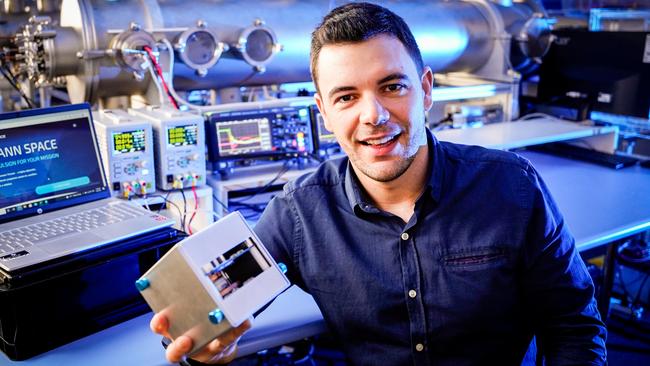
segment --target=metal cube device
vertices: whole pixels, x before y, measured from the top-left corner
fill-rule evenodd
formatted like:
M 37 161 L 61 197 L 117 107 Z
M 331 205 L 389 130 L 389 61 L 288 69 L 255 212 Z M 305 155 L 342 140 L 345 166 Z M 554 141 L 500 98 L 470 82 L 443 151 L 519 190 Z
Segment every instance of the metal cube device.
M 194 347 L 190 353 L 196 352 L 212 340 L 230 329 L 239 325 L 289 287 L 290 283 L 284 274 L 286 267 L 275 262 L 239 212 L 233 212 L 201 231 L 178 243 L 136 282 L 136 286 L 149 305 L 155 312 L 165 314 L 170 323 L 169 333 L 174 338 L 184 334 L 190 336 L 194 341 Z

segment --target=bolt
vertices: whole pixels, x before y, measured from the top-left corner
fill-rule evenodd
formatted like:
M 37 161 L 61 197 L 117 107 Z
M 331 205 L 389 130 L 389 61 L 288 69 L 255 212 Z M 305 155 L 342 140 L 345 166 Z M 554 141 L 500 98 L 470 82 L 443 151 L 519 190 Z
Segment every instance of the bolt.
M 139 278 L 135 283 L 136 288 L 140 291 L 142 291 L 149 287 L 150 285 L 150 281 L 146 278 Z
M 211 323 L 215 324 L 219 324 L 224 319 L 224 315 L 222 311 L 220 309 L 216 309 L 210 312 L 209 311 L 208 317 Z
M 287 273 L 287 267 L 284 263 L 280 262 L 279 264 L 278 262 L 278 266 L 282 273 L 285 274 Z

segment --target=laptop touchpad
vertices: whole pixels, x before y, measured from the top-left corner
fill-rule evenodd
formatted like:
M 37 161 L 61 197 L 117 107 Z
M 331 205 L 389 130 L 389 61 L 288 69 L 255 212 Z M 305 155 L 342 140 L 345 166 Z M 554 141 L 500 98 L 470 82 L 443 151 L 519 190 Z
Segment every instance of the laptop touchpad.
M 44 242 L 39 247 L 47 252 L 52 254 L 81 251 L 95 246 L 105 240 L 99 236 L 89 232 L 86 232 L 81 235 L 58 239 L 51 242 Z M 89 243 L 88 245 L 84 245 L 84 243 Z

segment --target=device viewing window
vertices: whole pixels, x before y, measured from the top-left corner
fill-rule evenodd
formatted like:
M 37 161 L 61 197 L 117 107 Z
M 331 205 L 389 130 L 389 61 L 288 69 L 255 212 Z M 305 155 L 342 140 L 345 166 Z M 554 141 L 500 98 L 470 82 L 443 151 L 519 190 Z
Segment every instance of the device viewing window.
M 216 126 L 217 130 L 217 137 L 219 153 L 220 156 L 234 156 L 269 151 L 273 150 L 270 135 L 269 118 L 254 118 L 241 120 L 217 122 Z
M 253 279 L 271 266 L 270 264 L 262 254 L 253 238 L 251 237 L 232 248 L 222 255 L 206 264 L 202 267 L 205 274 L 215 286 L 224 299 L 231 295 L 241 288 L 248 282 Z
M 131 131 L 116 132 L 112 134 L 113 138 L 114 147 L 113 151 L 113 155 L 117 155 L 127 153 L 143 151 L 145 150 L 145 132 L 144 128 L 139 130 Z
M 180 146 L 195 145 L 197 144 L 198 126 L 194 124 L 190 125 L 180 126 L 175 126 L 168 128 L 167 132 L 168 138 L 168 144 L 172 146 Z

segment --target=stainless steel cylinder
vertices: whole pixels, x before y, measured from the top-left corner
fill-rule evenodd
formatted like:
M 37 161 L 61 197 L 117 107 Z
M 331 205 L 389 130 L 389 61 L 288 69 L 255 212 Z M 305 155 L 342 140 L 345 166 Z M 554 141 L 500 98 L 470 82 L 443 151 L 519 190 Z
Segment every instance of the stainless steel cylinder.
M 545 10 L 534 0 L 529 0 L 530 4 L 519 3 L 509 7 L 504 7 L 500 9 L 501 15 L 507 25 L 506 29 L 512 37 L 510 59 L 513 68 L 518 71 L 523 72 L 534 64 L 539 63 L 541 58 L 547 53 L 552 41 L 552 22 L 547 16 Z
M 79 35 L 73 28 L 65 27 L 58 27 L 56 30 L 56 36 L 50 40 L 47 41 L 51 42 L 45 46 L 56 51 L 50 53 L 51 71 L 51 77 L 74 75 L 78 73 L 80 69 L 80 63 L 77 54 L 81 40 Z
M 54 70 L 54 74 L 61 75 L 77 69 L 75 74 L 67 77 L 71 99 L 75 101 L 87 100 L 92 101 L 107 96 L 142 94 L 146 83 L 135 81 L 131 72 L 122 67 L 115 59 L 102 54 L 102 50 L 110 49 L 112 40 L 121 32 L 129 29 L 130 24 L 136 23 L 159 39 L 164 36 L 173 42 L 182 32 L 201 23 L 218 35 L 247 27 L 259 19 L 275 34 L 282 50 L 273 56 L 272 61 L 255 71 L 250 62 L 222 57 L 205 73 L 199 73 L 181 62 L 176 62 L 174 84 L 177 89 L 206 89 L 245 85 L 254 85 L 309 81 L 309 53 L 311 33 L 329 10 L 348 1 L 304 0 L 274 0 L 250 2 L 231 0 L 198 0 L 189 2 L 185 0 L 129 0 L 117 1 L 89 0 L 63 0 L 61 14 L 61 25 L 77 32 L 78 42 L 61 49 L 68 56 L 57 56 L 56 66 L 66 70 Z M 425 63 L 438 72 L 462 71 L 471 72 L 481 67 L 492 53 L 495 41 L 494 28 L 476 0 L 468 1 L 377 1 L 403 17 L 410 26 L 421 49 Z M 73 66 L 72 53 L 82 55 Z M 508 23 L 519 20 L 516 13 Z M 67 34 L 67 39 L 75 38 Z
M 195 2 L 196 6 L 203 7 L 206 11 L 196 12 L 186 7 L 182 1 L 161 1 L 161 11 L 167 27 L 179 26 L 183 22 L 202 20 L 207 22 L 208 26 L 217 30 L 228 25 L 248 25 L 256 19 L 262 19 L 275 33 L 282 48 L 263 73 L 257 73 L 248 64 L 223 58 L 210 70 L 205 78 L 197 78 L 192 69 L 178 63 L 175 69 L 175 86 L 180 89 L 190 89 L 215 88 L 239 85 L 255 85 L 288 82 L 309 81 L 309 54 L 311 33 L 330 9 L 347 1 L 295 1 L 263 1 L 248 7 L 237 1 L 222 1 L 217 4 L 207 1 Z M 481 66 L 490 53 L 493 46 L 488 22 L 482 15 L 477 5 L 459 1 L 452 2 L 440 1 L 384 1 L 379 3 L 388 7 L 404 18 L 411 28 L 421 49 L 424 61 L 436 71 L 470 71 Z

